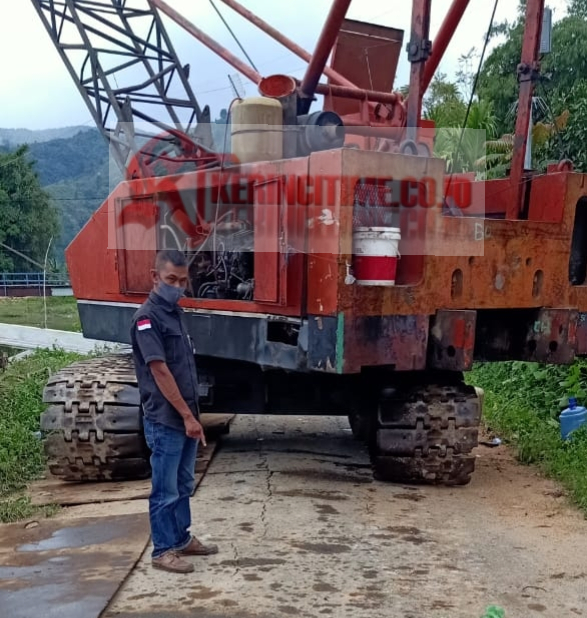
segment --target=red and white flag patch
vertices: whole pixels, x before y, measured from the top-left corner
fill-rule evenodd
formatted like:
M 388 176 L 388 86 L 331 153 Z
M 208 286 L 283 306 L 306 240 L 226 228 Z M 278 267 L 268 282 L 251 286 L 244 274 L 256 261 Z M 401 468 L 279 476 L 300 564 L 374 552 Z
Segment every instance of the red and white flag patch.
M 151 323 L 150 319 L 146 318 L 137 321 L 137 328 L 140 332 L 141 331 L 152 328 L 151 327 Z

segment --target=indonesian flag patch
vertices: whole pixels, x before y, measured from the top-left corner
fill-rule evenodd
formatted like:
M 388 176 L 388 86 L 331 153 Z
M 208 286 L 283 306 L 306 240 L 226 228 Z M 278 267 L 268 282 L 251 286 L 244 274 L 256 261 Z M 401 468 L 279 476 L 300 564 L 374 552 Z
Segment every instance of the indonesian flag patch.
M 137 323 L 137 328 L 140 332 L 141 331 L 152 328 L 151 327 L 151 323 L 150 319 L 146 318 L 142 318 L 144 319 L 140 319 Z

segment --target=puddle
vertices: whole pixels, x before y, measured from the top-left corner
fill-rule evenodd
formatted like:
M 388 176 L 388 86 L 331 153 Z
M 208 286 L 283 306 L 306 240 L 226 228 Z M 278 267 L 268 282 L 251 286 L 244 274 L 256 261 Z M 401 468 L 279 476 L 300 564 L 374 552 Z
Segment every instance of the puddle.
M 51 537 L 38 542 L 19 546 L 16 551 L 23 552 L 47 551 L 67 548 L 76 548 L 109 542 L 116 538 L 121 532 L 111 525 L 97 525 L 95 524 L 70 528 L 60 529 L 53 533 Z

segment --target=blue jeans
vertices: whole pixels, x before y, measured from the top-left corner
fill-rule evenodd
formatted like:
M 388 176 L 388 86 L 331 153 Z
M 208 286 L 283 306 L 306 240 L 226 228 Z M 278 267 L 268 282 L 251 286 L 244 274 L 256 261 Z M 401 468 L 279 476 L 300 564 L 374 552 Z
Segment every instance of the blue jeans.
M 191 541 L 189 530 L 191 523 L 191 517 L 189 501 L 194 489 L 195 481 L 195 469 L 198 441 L 190 438 L 184 432 L 144 419 L 144 431 L 147 444 L 151 450 L 152 486 L 149 501 L 149 513 L 153 545 L 152 558 L 156 558 L 169 550 L 179 550 L 185 548 Z

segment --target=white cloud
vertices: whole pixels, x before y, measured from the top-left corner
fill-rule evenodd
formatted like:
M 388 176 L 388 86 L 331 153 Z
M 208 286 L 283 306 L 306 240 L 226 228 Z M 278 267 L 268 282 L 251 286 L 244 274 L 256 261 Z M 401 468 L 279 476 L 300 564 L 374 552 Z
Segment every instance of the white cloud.
M 2 98 L 0 102 L 0 127 L 44 128 L 84 123 L 93 124 L 91 117 L 31 3 L 25 0 L 10 2 L 10 9 L 4 7 L 0 25 L 0 55 L 3 59 L 2 76 Z M 229 103 L 232 96 L 228 75 L 236 72 L 176 25 L 165 19 L 171 37 L 182 62 L 191 64 L 191 83 L 201 104 L 210 104 L 214 114 Z M 240 0 L 244 4 L 306 49 L 312 51 L 331 4 L 330 0 L 283 0 L 279 2 L 264 0 Z M 278 72 L 302 76 L 305 63 L 266 36 L 218 1 L 219 7 L 262 74 Z M 468 12 L 455 35 L 439 70 L 451 74 L 458 68 L 458 57 L 473 47 L 481 49 L 493 6 L 489 0 L 472 0 Z M 411 2 L 382 3 L 378 0 L 354 0 L 349 12 L 349 17 L 404 29 L 409 38 Z M 244 60 L 238 47 L 207 0 L 168 0 L 169 4 Z M 452 0 L 435 0 L 433 4 L 432 38 L 436 33 Z M 501 0 L 497 20 L 512 19 L 515 15 L 517 1 Z M 409 66 L 404 52 L 395 86 L 401 86 L 408 81 Z M 548 5 L 555 8 L 559 18 L 565 5 L 564 0 L 551 0 Z M 256 94 L 255 86 L 243 80 L 248 95 Z

